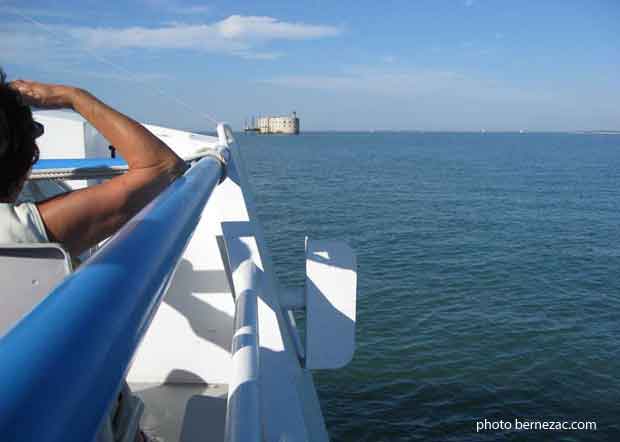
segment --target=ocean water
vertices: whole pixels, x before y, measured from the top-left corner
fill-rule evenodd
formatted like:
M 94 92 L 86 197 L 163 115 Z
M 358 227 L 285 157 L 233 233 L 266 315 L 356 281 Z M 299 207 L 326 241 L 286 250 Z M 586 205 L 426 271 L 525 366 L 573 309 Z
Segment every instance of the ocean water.
M 357 348 L 352 364 L 341 370 L 315 372 L 315 380 L 332 441 L 620 441 L 620 136 L 565 134 L 354 133 L 306 133 L 297 137 L 238 135 L 257 196 L 258 210 L 281 282 L 301 286 L 304 278 L 304 237 L 345 239 L 358 254 Z M 476 433 L 476 421 L 596 421 L 597 431 L 544 431 L 488 430 Z

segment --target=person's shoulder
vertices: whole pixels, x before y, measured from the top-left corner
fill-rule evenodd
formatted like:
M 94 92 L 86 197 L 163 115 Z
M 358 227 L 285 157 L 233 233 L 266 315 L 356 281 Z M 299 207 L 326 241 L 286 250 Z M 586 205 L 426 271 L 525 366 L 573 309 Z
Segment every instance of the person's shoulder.
M 24 202 L 19 204 L 7 203 L 0 203 L 0 243 L 26 243 L 30 242 L 34 243 L 49 242 L 45 227 L 35 202 Z

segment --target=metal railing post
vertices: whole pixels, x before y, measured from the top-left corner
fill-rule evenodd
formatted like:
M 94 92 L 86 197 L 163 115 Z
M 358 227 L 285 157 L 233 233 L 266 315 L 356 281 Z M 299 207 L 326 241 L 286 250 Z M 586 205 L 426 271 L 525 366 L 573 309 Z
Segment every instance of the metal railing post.
M 249 289 L 237 296 L 234 333 L 231 349 L 233 370 L 229 385 L 226 427 L 226 442 L 243 442 L 260 441 L 260 432 L 259 373 L 258 334 L 257 325 L 257 296 L 254 290 Z
M 258 293 L 261 289 L 261 273 L 253 260 L 251 247 L 253 240 L 249 238 L 229 237 L 225 235 L 229 264 L 231 269 L 234 288 L 236 295 L 236 309 L 234 323 L 234 333 L 231 347 L 232 365 L 232 373 L 229 384 L 226 423 L 225 442 L 258 442 L 262 440 L 262 429 L 261 425 L 259 341 L 258 318 Z

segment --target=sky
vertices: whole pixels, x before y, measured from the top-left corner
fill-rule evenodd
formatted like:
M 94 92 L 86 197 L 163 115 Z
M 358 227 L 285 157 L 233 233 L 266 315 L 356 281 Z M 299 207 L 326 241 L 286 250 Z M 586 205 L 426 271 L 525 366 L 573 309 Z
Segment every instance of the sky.
M 140 121 L 193 130 L 212 130 L 212 119 L 229 122 L 237 131 L 253 115 L 298 113 L 303 130 L 368 130 L 541 131 L 620 130 L 620 0 L 549 0 L 269 1 L 112 0 L 20 1 L 0 0 L 0 65 L 11 79 L 22 78 L 80 86 Z

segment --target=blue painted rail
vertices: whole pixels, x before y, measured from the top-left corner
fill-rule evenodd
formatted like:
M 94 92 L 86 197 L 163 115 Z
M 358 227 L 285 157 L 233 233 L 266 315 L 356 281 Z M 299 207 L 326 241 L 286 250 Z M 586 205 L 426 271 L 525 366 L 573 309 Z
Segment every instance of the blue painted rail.
M 29 177 L 30 180 L 45 179 L 86 179 L 107 178 L 125 173 L 128 169 L 127 163 L 121 158 L 88 158 L 86 159 L 50 159 L 40 160 L 34 165 Z
M 80 158 L 74 159 L 40 159 L 33 167 L 33 171 L 39 171 L 53 169 L 95 169 L 102 168 L 127 167 L 127 163 L 121 158 L 90 158 L 86 159 Z
M 198 161 L 183 177 L 178 179 L 128 223 L 96 254 L 65 280 L 40 304 L 0 341 L 0 439 L 15 442 L 77 442 L 92 441 L 111 403 L 115 400 L 132 358 L 160 303 L 174 270 L 196 226 L 207 201 L 224 172 L 222 164 L 210 156 Z
M 128 169 L 128 164 L 121 158 L 77 158 L 73 159 L 47 159 L 39 160 L 33 167 L 29 177 L 30 180 L 53 179 L 72 180 L 79 179 L 87 179 L 108 178 L 118 175 L 124 174 Z M 220 147 L 198 149 L 195 153 L 182 157 L 189 164 L 207 156 L 211 156 L 222 162 L 226 160 L 222 154 Z

